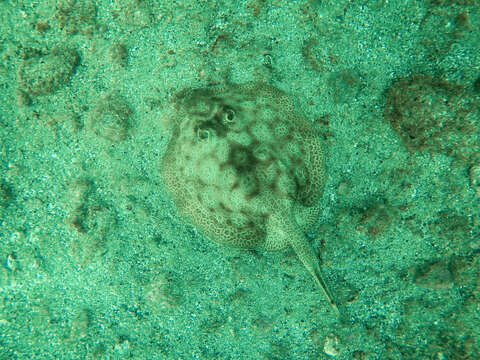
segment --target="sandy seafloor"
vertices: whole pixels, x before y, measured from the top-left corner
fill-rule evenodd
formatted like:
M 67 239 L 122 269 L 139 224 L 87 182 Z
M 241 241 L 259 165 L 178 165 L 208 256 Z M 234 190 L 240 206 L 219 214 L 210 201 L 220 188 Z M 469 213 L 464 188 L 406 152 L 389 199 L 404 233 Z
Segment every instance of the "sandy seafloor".
M 475 0 L 416 0 L 182 1 L 130 0 L 115 1 L 35 0 L 0 0 L 0 359 L 433 359 L 480 359 L 480 50 L 480 2 Z M 321 258 L 324 276 L 339 304 L 342 316 L 337 318 L 294 253 L 268 253 L 227 248 L 209 241 L 180 219 L 158 176 L 169 135 L 166 112 L 174 94 L 185 88 L 239 83 L 247 81 L 264 81 L 290 94 L 305 117 L 316 124 L 325 140 L 328 176 L 313 245 Z

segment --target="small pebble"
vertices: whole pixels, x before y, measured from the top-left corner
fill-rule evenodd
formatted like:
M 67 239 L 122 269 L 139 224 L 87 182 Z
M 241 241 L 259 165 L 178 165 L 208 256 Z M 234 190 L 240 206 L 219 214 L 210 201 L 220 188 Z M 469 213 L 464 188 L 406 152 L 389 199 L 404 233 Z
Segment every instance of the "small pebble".
M 480 197 L 480 164 L 475 164 L 470 168 L 469 172 L 470 180 L 470 184 L 474 189 L 476 191 L 476 195 Z
M 17 269 L 17 262 L 15 254 L 12 253 L 7 256 L 5 263 L 5 267 L 9 270 L 13 272 Z
M 329 334 L 325 339 L 323 349 L 324 353 L 330 356 L 334 357 L 338 356 L 340 352 L 339 347 L 339 341 L 337 337 L 333 334 Z

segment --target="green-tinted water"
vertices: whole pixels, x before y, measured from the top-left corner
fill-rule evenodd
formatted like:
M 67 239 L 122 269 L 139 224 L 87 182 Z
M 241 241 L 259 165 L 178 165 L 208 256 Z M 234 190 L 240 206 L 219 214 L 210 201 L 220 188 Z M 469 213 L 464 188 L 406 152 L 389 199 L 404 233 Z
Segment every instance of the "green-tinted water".
M 480 359 L 480 2 L 476 0 L 268 1 L 43 0 L 0 0 L 0 359 L 370 359 Z M 318 222 L 310 234 L 313 247 L 322 260 L 321 271 L 343 315 L 337 317 L 293 251 L 273 252 L 234 249 L 215 244 L 182 222 L 160 179 L 162 161 L 171 133 L 172 100 L 180 90 L 249 81 L 265 82 L 289 94 L 324 139 L 328 175 Z

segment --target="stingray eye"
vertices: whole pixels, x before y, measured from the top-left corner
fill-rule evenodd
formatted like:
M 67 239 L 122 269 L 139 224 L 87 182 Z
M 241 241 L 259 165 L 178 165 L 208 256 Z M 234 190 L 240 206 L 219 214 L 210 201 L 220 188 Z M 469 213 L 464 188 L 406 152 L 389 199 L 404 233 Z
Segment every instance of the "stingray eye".
M 197 131 L 197 135 L 198 139 L 203 140 L 208 140 L 210 136 L 210 132 L 209 131 L 204 129 L 198 128 Z
M 227 107 L 227 108 L 224 109 L 224 112 L 223 117 L 224 123 L 233 123 L 235 118 L 235 111 L 232 109 Z

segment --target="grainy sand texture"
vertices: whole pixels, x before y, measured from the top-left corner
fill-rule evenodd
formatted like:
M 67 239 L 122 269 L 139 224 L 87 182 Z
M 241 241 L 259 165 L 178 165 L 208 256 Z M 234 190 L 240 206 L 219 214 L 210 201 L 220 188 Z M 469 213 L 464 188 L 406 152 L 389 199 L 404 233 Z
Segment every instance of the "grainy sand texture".
M 476 0 L 168 0 L 0 0 L 0 360 L 50 359 L 391 360 L 480 360 L 480 3 Z M 326 174 L 324 193 L 313 195 L 320 210 L 313 228 L 306 234 L 321 265 L 321 273 L 341 313 L 337 316 L 292 249 L 282 252 L 234 248 L 215 243 L 183 219 L 161 180 L 162 162 L 172 135 L 175 101 L 184 89 L 230 87 L 248 82 L 266 83 L 288 95 L 324 143 Z

